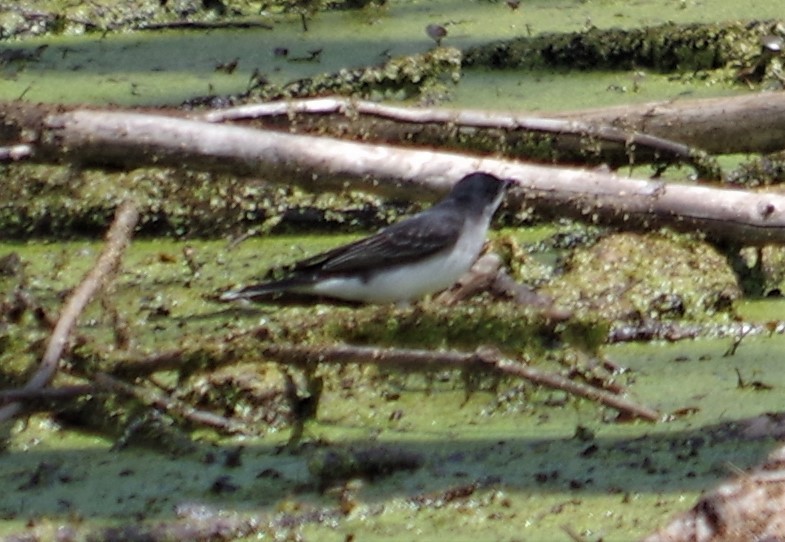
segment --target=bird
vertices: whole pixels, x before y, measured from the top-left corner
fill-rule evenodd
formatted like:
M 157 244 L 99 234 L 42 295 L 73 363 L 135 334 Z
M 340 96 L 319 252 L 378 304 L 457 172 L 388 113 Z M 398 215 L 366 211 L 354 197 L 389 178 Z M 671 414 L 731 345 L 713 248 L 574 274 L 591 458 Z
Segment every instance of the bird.
M 443 290 L 454 284 L 474 263 L 483 247 L 491 220 L 512 181 L 503 180 L 485 172 L 476 172 L 465 176 L 455 184 L 446 197 L 426 210 L 387 227 L 370 236 L 294 263 L 283 278 L 223 292 L 218 298 L 222 301 L 256 298 L 279 292 L 315 295 L 347 301 L 374 304 L 394 303 L 404 305 L 428 294 Z
M 426 26 L 425 32 L 435 43 L 440 48 L 442 40 L 446 37 L 448 33 L 447 29 L 443 26 L 438 24 L 430 24 Z

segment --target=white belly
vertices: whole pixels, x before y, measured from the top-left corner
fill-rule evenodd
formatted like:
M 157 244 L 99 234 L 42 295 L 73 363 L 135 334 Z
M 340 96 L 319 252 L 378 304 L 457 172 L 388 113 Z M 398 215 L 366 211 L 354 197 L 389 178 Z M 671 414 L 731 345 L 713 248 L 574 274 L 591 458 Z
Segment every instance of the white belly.
M 471 266 L 477 258 L 484 242 L 487 229 L 474 222 L 468 231 L 469 235 L 462 235 L 453 249 L 432 255 L 428 259 L 418 263 L 411 263 L 375 273 L 366 280 L 358 278 L 335 277 L 298 290 L 305 292 L 348 300 L 375 303 L 385 303 L 415 300 L 427 294 L 440 291 L 454 284 Z

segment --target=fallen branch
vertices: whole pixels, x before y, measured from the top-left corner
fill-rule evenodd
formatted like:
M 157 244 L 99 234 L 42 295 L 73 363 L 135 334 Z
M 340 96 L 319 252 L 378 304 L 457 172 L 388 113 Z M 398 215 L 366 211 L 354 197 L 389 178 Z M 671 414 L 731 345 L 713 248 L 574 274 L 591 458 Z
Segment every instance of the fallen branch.
M 590 123 L 599 123 L 625 130 L 633 130 L 657 136 L 669 138 L 699 148 L 711 154 L 760 153 L 776 152 L 785 148 L 785 92 L 759 92 L 739 96 L 688 100 L 675 99 L 641 104 L 588 109 L 566 113 L 554 113 L 552 117 L 569 119 Z
M 328 120 L 319 124 L 319 132 L 344 138 L 395 144 L 428 144 L 446 148 L 478 146 L 489 141 L 498 141 L 500 151 L 507 149 L 507 155 L 527 158 L 517 151 L 527 149 L 527 137 L 531 134 L 547 134 L 555 137 L 551 144 L 560 161 L 571 161 L 596 155 L 619 164 L 637 163 L 658 159 L 676 159 L 692 164 L 707 177 L 710 169 L 712 178 L 719 174 L 719 168 L 699 150 L 679 142 L 633 130 L 619 128 L 597 121 L 589 122 L 567 118 L 550 118 L 505 112 L 398 107 L 373 102 L 336 97 L 330 97 L 245 105 L 206 113 L 197 117 L 213 123 L 263 118 L 296 133 L 316 131 L 311 121 Z M 531 145 L 538 152 L 542 152 L 542 145 Z M 469 144 L 474 137 L 479 145 Z
M 305 366 L 322 363 L 343 365 L 348 364 L 377 365 L 385 367 L 398 367 L 407 371 L 430 371 L 442 369 L 481 370 L 527 380 L 542 386 L 563 391 L 613 408 L 629 416 L 656 422 L 661 418 L 660 413 L 611 392 L 573 381 L 557 374 L 547 373 L 507 359 L 494 350 L 486 348 L 474 352 L 440 351 L 343 345 L 310 347 L 286 344 L 262 343 L 255 349 L 260 357 L 288 365 Z M 114 375 L 138 376 L 166 370 L 187 369 L 185 360 L 193 359 L 203 363 L 205 356 L 192 356 L 182 350 L 174 350 L 139 360 L 119 360 L 109 372 Z M 236 348 L 228 348 L 215 353 L 210 363 L 211 367 L 235 362 L 238 356 Z M 251 332 L 220 342 L 224 345 L 242 339 L 253 337 L 255 333 Z
M 500 177 L 514 179 L 520 189 L 507 198 L 510 206 L 531 208 L 543 218 L 566 217 L 628 229 L 650 229 L 665 226 L 689 232 L 702 231 L 716 241 L 743 246 L 785 242 L 785 195 L 632 179 L 604 172 L 542 166 L 449 153 L 378 146 L 321 137 L 304 136 L 153 115 L 79 110 L 44 117 L 41 136 L 35 146 L 36 161 L 64 161 L 132 167 L 143 166 L 188 166 L 214 171 L 228 171 L 238 175 L 254 176 L 263 171 L 268 180 L 282 179 L 315 191 L 353 187 L 387 195 L 433 198 L 446 191 L 458 179 L 471 172 L 482 170 Z
M 119 265 L 139 216 L 134 202 L 126 201 L 118 207 L 114 220 L 107 234 L 105 246 L 95 265 L 82 280 L 65 303 L 48 343 L 40 364 L 36 372 L 26 384 L 23 390 L 36 390 L 45 387 L 56 373 L 61 355 L 68 343 L 70 335 L 81 313 L 98 290 L 103 286 L 107 279 Z M 0 422 L 13 418 L 22 408 L 21 402 L 12 402 L 0 408 Z
M 572 395 L 584 398 L 607 406 L 632 417 L 654 422 L 659 420 L 663 417 L 659 412 L 646 406 L 637 404 L 630 400 L 605 390 L 570 380 L 554 373 L 547 373 L 526 366 L 520 363 L 505 359 L 499 359 L 494 361 L 494 366 L 504 375 L 520 377 L 531 382 L 547 388 L 562 390 Z

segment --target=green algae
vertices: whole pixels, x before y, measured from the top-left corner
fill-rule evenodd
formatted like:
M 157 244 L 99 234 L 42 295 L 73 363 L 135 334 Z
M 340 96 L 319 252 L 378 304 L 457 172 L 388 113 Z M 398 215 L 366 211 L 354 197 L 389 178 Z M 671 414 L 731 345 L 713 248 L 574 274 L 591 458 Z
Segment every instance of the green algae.
M 420 468 L 351 484 L 346 488 L 351 504 L 346 517 L 337 523 L 304 526 L 296 532 L 325 539 L 352 534 L 366 539 L 408 537 L 408 525 L 424 540 L 438 540 L 447 529 L 458 538 L 548 538 L 564 523 L 587 535 L 600 535 L 606 540 L 630 540 L 652 529 L 668 515 L 689 505 L 704 490 L 728 475 L 728 462 L 740 469 L 758 462 L 773 444 L 770 438 L 751 438 L 742 419 L 776 407 L 778 393 L 738 389 L 734 370 L 756 371 L 756 377 L 774 386 L 783 385 L 779 363 L 766 353 L 781 346 L 782 337 L 749 339 L 734 357 L 723 356 L 726 340 L 698 341 L 673 345 L 626 345 L 606 349 L 610 359 L 631 369 L 629 381 L 638 399 L 671 412 L 689 405 L 694 413 L 662 425 L 604 423 L 596 407 L 578 402 L 554 403 L 558 393 L 532 390 L 503 393 L 480 392 L 465 402 L 462 392 L 449 383 L 434 386 L 423 401 L 422 379 L 410 375 L 394 395 L 360 383 L 326 394 L 318 420 L 308 425 L 307 434 L 318 444 L 316 450 L 392 446 L 423 458 Z M 203 445 L 194 453 L 174 458 L 138 447 L 112 453 L 106 440 L 63 429 L 39 416 L 13 438 L 0 471 L 5 486 L 14 488 L 0 503 L 6 532 L 20 529 L 30 514 L 47 516 L 56 523 L 77 514 L 86 525 L 114 524 L 133 516 L 140 520 L 171 519 L 174 506 L 188 502 L 245 512 L 341 505 L 347 494 L 318 492 L 319 483 L 308 470 L 311 453 L 280 453 L 286 434 L 273 432 L 262 438 Z M 220 479 L 234 490 L 216 491 L 215 482 Z M 229 460 L 238 444 L 242 447 L 238 460 Z M 24 498 L 25 510 L 19 509 L 19 496 Z
M 142 213 L 137 232 L 144 234 L 177 237 L 218 237 L 251 233 L 281 233 L 319 229 L 323 231 L 350 231 L 378 228 L 395 220 L 399 213 L 418 207 L 399 202 L 383 203 L 377 197 L 357 192 L 315 194 L 263 180 L 247 180 L 219 174 L 144 168 L 121 173 L 87 169 L 67 169 L 51 166 L 21 166 L 7 169 L 4 180 L 5 200 L 0 203 L 0 239 L 18 239 L 48 237 L 98 236 L 102 234 L 116 207 L 125 198 L 132 197 Z
M 161 432 L 135 439 L 125 436 L 147 409 L 120 401 L 91 413 L 94 420 L 61 410 L 17 424 L 2 458 L 0 479 L 9 490 L 0 501 L 1 531 L 22 531 L 28 523 L 78 524 L 80 528 L 173 518 L 175 505 L 193 501 L 233 511 L 274 513 L 326 506 L 342 509 L 343 519 L 268 534 L 319 539 L 466 539 L 552 539 L 565 524 L 586 538 L 624 541 L 642 536 L 730 474 L 727 463 L 743 469 L 760 461 L 778 436 L 752 431 L 743 419 L 781 410 L 780 336 L 744 338 L 729 356 L 734 339 L 608 347 L 603 355 L 632 371 L 617 376 L 636 400 L 675 415 L 665 424 L 619 424 L 612 412 L 563 393 L 509 381 L 483 383 L 467 396 L 464 381 L 457 374 L 400 375 L 354 368 L 324 372 L 326 382 L 316 419 L 307 423 L 300 454 L 284 452 L 292 419 L 285 401 L 258 403 L 285 380 L 281 371 L 247 355 L 211 374 L 161 375 L 159 385 L 183 387 L 181 397 L 254 422 L 257 436 L 229 440 L 202 429 L 190 450 L 154 440 L 190 434 Z M 243 92 L 255 67 L 278 83 L 342 69 L 347 63 L 376 64 L 381 56 L 421 52 L 433 46 L 421 30 L 426 21 L 455 20 L 444 45 L 466 46 L 532 31 L 575 31 L 589 25 L 631 27 L 673 20 L 780 16 L 778 2 L 726 6 L 652 2 L 531 3 L 512 15 L 503 2 L 474 2 L 460 20 L 451 2 L 394 2 L 382 11 L 358 14 L 315 13 L 309 21 L 309 33 L 300 33 L 296 17 L 268 32 L 206 32 L 220 44 L 205 46 L 205 37 L 176 32 L 138 42 L 138 35 L 42 39 L 18 45 L 29 51 L 50 42 L 40 59 L 8 64 L 0 91 L 31 100 L 176 103 L 195 94 Z M 314 342 L 326 339 L 471 348 L 476 340 L 507 347 L 548 368 L 561 371 L 564 359 L 541 342 L 543 328 L 537 314 L 502 304 L 472 303 L 450 310 L 426 303 L 407 311 L 317 306 L 229 308 L 212 303 L 204 294 L 261 277 L 263 271 L 356 237 L 282 237 L 248 241 L 232 250 L 224 242 L 136 241 L 110 294 L 87 310 L 77 331 L 122 360 L 171 348 L 193 349 L 213 336 L 262 329 L 268 339 Z M 4 207 L 5 224 L 15 224 L 20 236 L 101 232 L 123 190 L 137 188 L 146 215 L 145 233 L 216 235 L 274 223 L 289 210 L 292 194 L 187 173 L 188 200 L 175 200 L 182 178 L 163 172 L 134 172 L 124 181 L 49 170 L 8 198 L 22 204 Z M 680 321 L 727 318 L 729 309 L 715 302 L 737 295 L 728 265 L 710 248 L 688 238 L 651 236 L 613 238 L 570 257 L 575 272 L 552 290 L 564 305 L 582 304 L 609 317 L 643 315 Z M 738 92 L 710 73 L 674 79 L 637 70 L 602 74 L 497 73 L 466 69 L 451 95 L 455 105 L 549 109 Z M 22 281 L 51 315 L 100 250 L 94 242 L 74 241 L 66 243 L 17 243 L 0 249 L 19 252 L 23 265 L 1 281 L 3 296 Z M 387 446 L 425 458 L 419 468 L 369 480 L 350 481 L 336 491 L 319 492 L 324 476 L 307 470 L 313 451 L 341 451 L 351 446 L 360 449 Z M 10 386 L 19 384 L 38 358 L 49 329 L 28 310 L 20 321 L 0 324 L 0 355 Z M 371 221 L 329 210 L 336 198 L 293 194 L 307 228 L 330 216 L 329 228 L 356 230 L 381 224 L 390 218 L 380 211 Z M 509 258 L 525 254 L 531 262 L 513 261 L 517 275 L 547 287 L 560 254 L 516 248 Z M 734 314 L 752 323 L 779 320 L 781 301 L 742 302 Z M 289 62 L 272 54 L 273 46 L 288 46 L 293 57 L 324 46 L 319 63 Z M 597 346 L 598 339 L 580 325 L 555 337 Z M 591 261 L 627 251 L 631 254 L 597 271 Z M 615 281 L 623 295 L 608 305 L 602 295 Z M 778 288 L 780 267 L 772 255 L 769 288 Z M 216 72 L 217 64 L 240 57 L 235 73 Z M 514 235 L 529 244 L 553 232 L 523 233 Z M 603 329 L 602 319 L 584 314 L 591 333 Z M 344 209 L 362 211 L 367 201 L 357 195 Z M 343 24 L 362 44 L 341 43 Z M 151 73 L 141 59 L 154 56 L 162 72 Z M 677 296 L 681 303 L 651 306 L 661 296 Z M 209 368 L 210 356 L 182 362 Z M 90 353 L 77 348 L 72 360 L 88 362 Z M 58 55 L 70 60 L 69 71 L 55 64 Z M 213 182 L 224 199 L 210 195 Z M 125 322 L 113 322 L 112 313 L 124 315 Z M 161 426 L 178 427 L 164 415 Z M 126 450 L 109 450 L 121 440 Z
M 708 244 L 685 237 L 671 235 L 666 238 L 653 234 L 622 233 L 608 236 L 592 246 L 574 252 L 564 264 L 564 273 L 543 289 L 559 303 L 577 310 L 593 310 L 611 320 L 696 320 L 723 314 L 728 315 L 733 301 L 742 294 L 736 279 L 726 259 Z
M 455 17 L 455 7 L 447 0 L 432 2 L 391 2 L 382 9 L 370 9 L 362 16 L 350 10 L 318 13 L 303 33 L 298 16 L 272 15 L 272 29 L 149 32 L 145 34 L 121 33 L 102 35 L 39 37 L 7 45 L 9 49 L 25 52 L 48 46 L 35 61 L 10 62 L 3 67 L 7 76 L 0 87 L 0 98 L 63 103 L 174 104 L 197 96 L 237 94 L 246 91 L 260 77 L 276 86 L 352 67 L 378 65 L 381 59 L 426 53 L 433 47 L 423 29 L 428 22 L 446 22 L 449 33 L 444 45 L 464 49 L 480 44 L 552 32 L 570 33 L 588 29 L 626 29 L 663 23 L 686 24 L 708 21 L 707 11 L 685 3 L 685 9 L 662 10 L 662 0 L 652 0 L 636 3 L 633 18 L 627 5 L 608 6 L 604 3 L 585 3 L 579 7 L 557 3 L 534 3 L 512 14 L 502 2 L 461 6 L 462 17 Z M 505 83 L 509 78 L 503 74 L 482 72 L 481 76 L 497 98 L 520 108 L 520 97 L 533 98 L 527 90 L 529 80 L 550 80 L 552 72 L 517 72 L 513 78 L 527 82 L 523 89 Z M 781 16 L 775 1 L 758 1 L 750 5 L 709 9 L 714 23 L 724 20 L 771 19 Z M 216 19 L 216 14 L 193 3 L 179 13 L 152 1 L 147 8 L 128 7 L 135 20 L 154 20 L 157 13 L 180 20 Z M 564 109 L 559 98 L 534 85 L 538 99 L 527 109 L 543 109 L 538 100 L 548 99 L 548 109 Z M 258 15 L 258 5 L 232 2 L 232 18 Z M 122 9 L 102 9 L 101 3 L 90 3 L 84 8 L 102 11 L 101 16 L 122 18 Z M 33 3 L 42 12 L 53 10 L 53 16 L 68 19 L 67 10 Z M 293 58 L 307 57 L 314 49 L 322 51 L 314 62 L 289 61 Z M 582 94 L 582 85 L 570 85 L 572 101 Z M 706 85 L 696 80 L 687 91 L 700 92 Z M 759 46 L 751 41 L 749 55 L 759 54 Z M 218 67 L 236 61 L 236 69 L 229 71 Z M 619 87 L 633 88 L 632 80 L 618 83 Z M 91 20 L 91 13 L 83 13 L 78 20 Z M 274 54 L 286 48 L 287 56 Z M 571 80 L 566 77 L 560 87 Z
M 538 308 L 522 306 L 512 303 L 486 301 L 473 302 L 453 307 L 425 304 L 419 307 L 386 311 L 355 311 L 331 322 L 330 332 L 340 339 L 353 344 L 387 345 L 405 347 L 473 350 L 479 344 L 485 343 L 499 346 L 505 351 L 519 353 L 542 354 L 542 343 L 549 343 L 552 348 L 559 341 L 558 336 L 583 335 L 587 337 L 594 335 L 588 330 L 595 328 L 604 329 L 603 323 L 573 321 L 568 325 L 551 322 Z M 597 347 L 596 341 L 587 340 L 585 344 Z M 604 340 L 603 332 L 599 336 Z
M 617 377 L 640 402 L 677 415 L 668 424 L 611 423 L 612 413 L 582 400 L 506 379 L 479 385 L 468 397 L 461 375 L 444 371 L 435 375 L 399 374 L 362 368 L 320 369 L 325 383 L 316 419 L 306 424 L 300 453 L 282 452 L 292 422 L 285 404 L 254 403 L 282 383 L 282 371 L 245 355 L 213 374 L 196 371 L 173 380 L 163 374 L 158 383 L 178 382 L 180 398 L 253 421 L 258 436 L 231 439 L 203 430 L 188 448 L 161 441 L 177 434 L 126 435 L 142 411 L 115 403 L 112 410 L 99 410 L 116 429 L 100 436 L 75 430 L 91 421 L 60 408 L 57 416 L 34 416 L 26 425 L 19 422 L 7 441 L 0 478 L 11 490 L 0 502 L 4 532 L 19 531 L 32 516 L 56 525 L 78 515 L 85 530 L 120 523 L 132 515 L 141 520 L 171 520 L 173 507 L 189 501 L 245 514 L 325 506 L 345 510 L 343 519 L 329 525 L 305 524 L 294 531 L 323 538 L 353 534 L 365 538 L 389 536 L 403 525 L 416 525 L 422 539 L 437 539 L 459 522 L 465 537 L 548 537 L 565 522 L 583 534 L 623 541 L 646 533 L 727 475 L 726 462 L 741 468 L 757 463 L 774 443 L 767 437 L 752 437 L 745 419 L 778 409 L 778 393 L 738 386 L 737 373 L 776 389 L 783 385 L 778 359 L 768 353 L 781 347 L 782 336 L 743 339 L 734 356 L 726 356 L 731 338 L 666 345 L 626 345 L 602 348 L 604 356 L 629 370 Z M 197 273 L 188 263 L 181 241 L 136 241 L 112 290 L 111 304 L 127 318 L 132 351 L 142 355 L 174 347 L 189 347 L 262 326 L 267 337 L 311 342 L 330 337 L 358 339 L 358 329 L 370 344 L 400 341 L 421 346 L 466 347 L 474 341 L 518 351 L 525 348 L 532 363 L 558 370 L 562 362 L 526 326 L 532 315 L 523 310 L 480 302 L 450 309 L 427 303 L 408 309 L 257 305 L 253 308 L 228 309 L 203 297 L 222 283 L 241 282 L 262 272 L 260 265 L 276 265 L 352 238 L 278 237 L 248 241 L 231 250 L 222 242 L 187 241 L 199 266 Z M 94 243 L 75 241 L 68 243 L 15 243 L 2 249 L 17 252 L 25 278 L 36 298 L 54 312 L 64 291 L 87 269 L 98 251 Z M 348 446 L 360 451 L 387 448 L 421 460 L 414 468 L 368 479 L 367 466 L 347 470 L 360 478 L 336 493 L 324 485 L 344 483 L 309 468 L 321 453 L 339 453 Z M 112 345 L 112 326 L 98 302 L 88 309 L 77 331 L 98 345 Z M 747 313 L 751 321 L 765 321 L 780 311 L 775 303 L 765 312 Z M 456 326 L 446 339 L 434 335 L 432 328 Z M 552 232 L 539 230 L 526 239 L 535 242 Z M 476 315 L 499 318 L 486 327 Z M 22 277 L 11 273 L 5 286 Z M 417 325 L 424 326 L 418 343 Z
M 774 22 L 763 22 L 755 24 L 698 24 L 678 25 L 674 23 L 637 29 L 618 29 L 604 30 L 592 27 L 581 32 L 560 34 L 541 34 L 532 38 L 522 38 L 467 50 L 465 65 L 477 65 L 501 69 L 510 68 L 541 69 L 545 67 L 602 70 L 628 70 L 646 68 L 662 72 L 711 70 L 760 52 L 759 38 L 777 28 Z

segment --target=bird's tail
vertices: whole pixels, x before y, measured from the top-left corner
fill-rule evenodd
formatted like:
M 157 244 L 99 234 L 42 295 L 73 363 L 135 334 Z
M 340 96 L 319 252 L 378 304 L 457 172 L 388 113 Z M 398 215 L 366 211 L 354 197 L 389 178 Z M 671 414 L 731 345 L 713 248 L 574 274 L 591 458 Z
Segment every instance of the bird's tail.
M 222 293 L 219 297 L 219 301 L 232 301 L 242 299 L 251 299 L 261 297 L 266 297 L 272 294 L 279 293 L 291 290 L 303 285 L 304 281 L 291 278 L 265 282 L 251 285 L 235 290 L 229 290 Z

